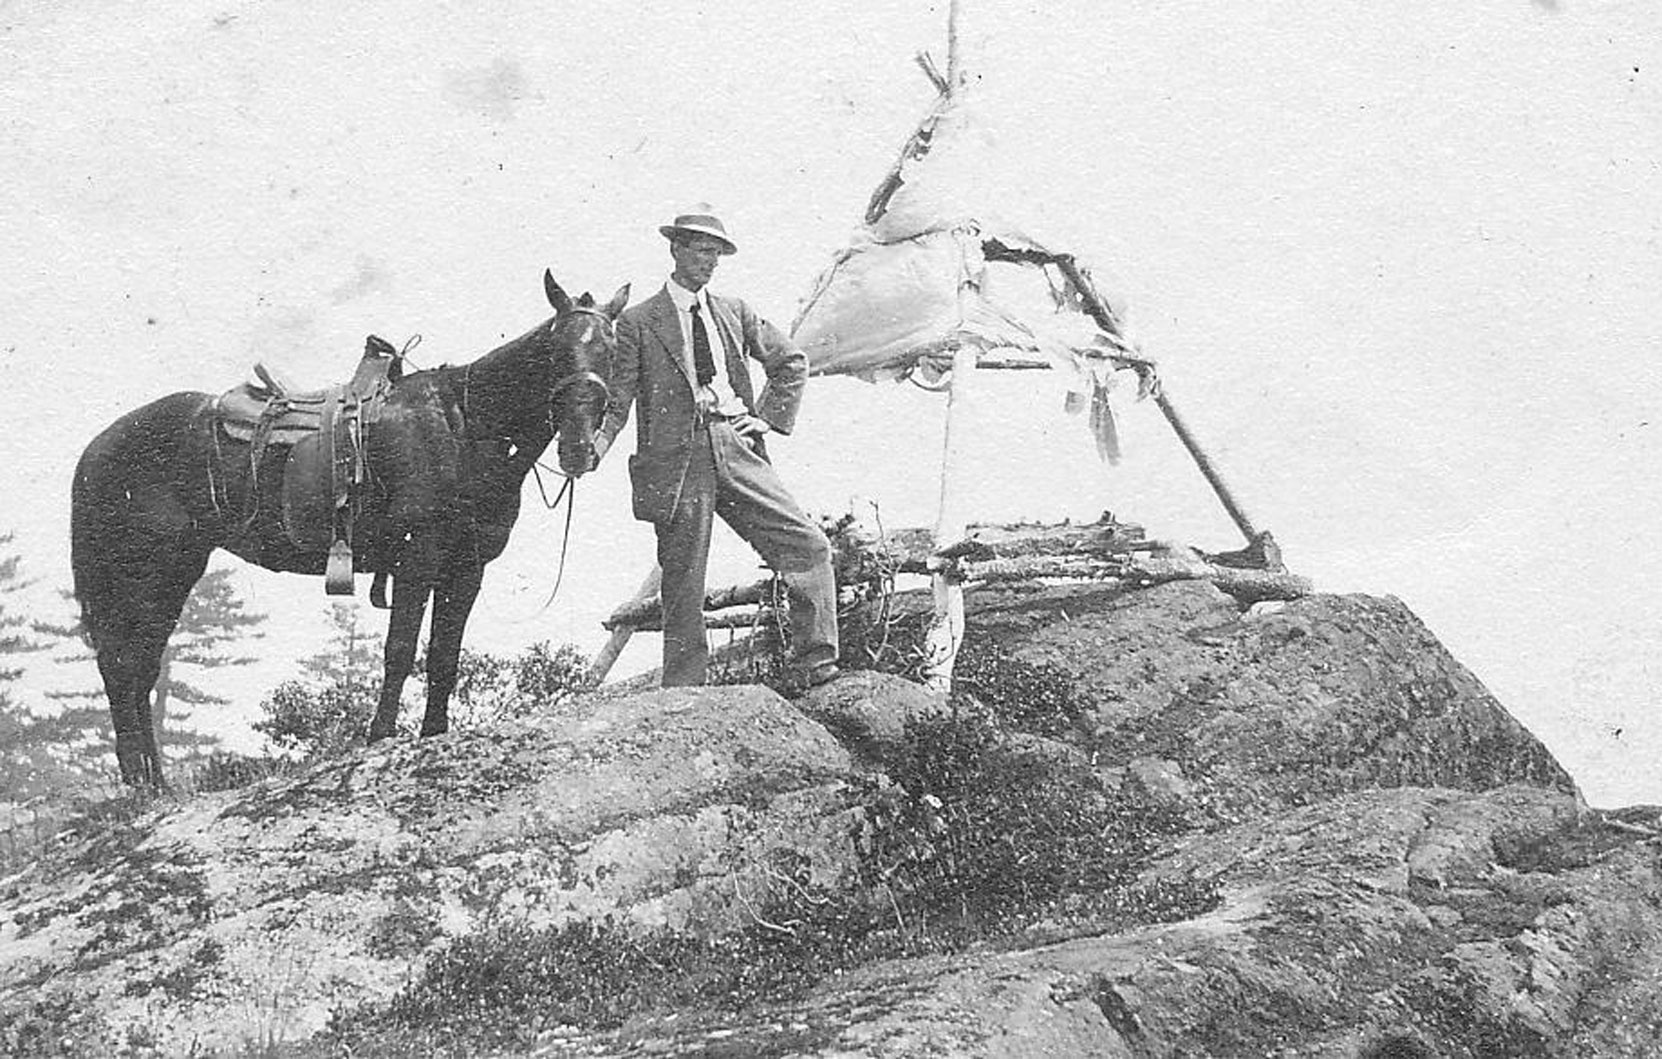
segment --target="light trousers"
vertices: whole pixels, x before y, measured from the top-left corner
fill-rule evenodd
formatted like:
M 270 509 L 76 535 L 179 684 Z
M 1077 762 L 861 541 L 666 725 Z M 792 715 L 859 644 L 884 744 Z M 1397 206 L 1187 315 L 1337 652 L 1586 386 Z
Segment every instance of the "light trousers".
M 714 516 L 719 515 L 771 568 L 783 575 L 787 586 L 793 666 L 812 667 L 835 661 L 838 656 L 837 600 L 829 543 L 820 528 L 808 518 L 786 490 L 773 467 L 721 418 L 694 428 L 692 457 L 675 508 L 667 521 L 656 523 L 658 561 L 661 568 L 664 639 L 662 686 L 705 684 L 708 655 L 704 614 L 707 569 Z

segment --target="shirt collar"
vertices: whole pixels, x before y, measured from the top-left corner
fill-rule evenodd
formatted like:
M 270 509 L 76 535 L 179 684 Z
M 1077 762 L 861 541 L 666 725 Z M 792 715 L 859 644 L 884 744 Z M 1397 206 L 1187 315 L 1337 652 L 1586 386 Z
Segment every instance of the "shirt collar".
M 709 306 L 707 295 L 707 289 L 696 292 L 689 291 L 672 278 L 666 281 L 665 288 L 678 310 L 684 313 L 689 312 L 691 305 L 696 302 L 702 305 L 702 311 L 707 313 Z

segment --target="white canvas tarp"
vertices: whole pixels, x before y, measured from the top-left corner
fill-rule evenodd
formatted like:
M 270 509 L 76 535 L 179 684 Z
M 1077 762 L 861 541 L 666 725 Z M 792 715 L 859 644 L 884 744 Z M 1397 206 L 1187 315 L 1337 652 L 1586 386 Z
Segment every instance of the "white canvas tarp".
M 982 366 L 1046 366 L 1066 372 L 1073 410 L 1083 408 L 1089 395 L 1094 429 L 1106 458 L 1118 457 L 1106 397 L 1116 368 L 1108 355 L 1133 351 L 1120 323 L 1124 311 L 1109 291 L 1097 290 L 1116 319 L 1107 329 L 1087 313 L 1074 277 L 1096 284 L 1068 252 L 1035 239 L 1008 217 L 1011 188 L 990 163 L 997 150 L 977 125 L 963 93 L 943 93 L 874 195 L 864 224 L 824 270 L 801 307 L 792 332 L 816 374 L 850 374 L 872 381 L 907 378 L 926 386 L 939 385 L 957 348 L 975 348 Z

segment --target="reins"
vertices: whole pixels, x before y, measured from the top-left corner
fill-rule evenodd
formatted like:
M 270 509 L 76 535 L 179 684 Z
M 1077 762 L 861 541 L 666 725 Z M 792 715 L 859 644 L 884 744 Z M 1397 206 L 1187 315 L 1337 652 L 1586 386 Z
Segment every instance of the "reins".
M 538 615 L 547 610 L 554 601 L 561 586 L 569 547 L 569 540 L 573 518 L 576 478 L 545 467 L 538 460 L 531 468 L 546 510 L 552 511 L 557 509 L 562 500 L 566 500 L 566 515 L 558 561 L 556 580 L 549 596 L 539 610 Z M 560 473 L 565 480 L 554 500 L 549 502 L 541 474 L 545 468 L 554 473 Z
M 538 613 L 545 611 L 552 605 L 562 585 L 575 506 L 575 487 L 577 478 L 545 466 L 538 460 L 533 463 L 532 472 L 546 510 L 555 511 L 564 499 L 566 506 L 566 515 L 563 530 L 555 584 Z M 582 384 L 598 390 L 602 405 L 610 396 L 609 386 L 602 376 L 592 370 L 576 370 L 558 379 L 550 390 L 549 411 L 551 434 L 557 434 L 558 430 L 553 422 L 554 408 L 561 394 L 570 388 Z M 549 501 L 541 473 L 544 469 L 557 474 L 565 479 L 553 501 Z M 610 334 L 614 322 L 601 310 L 585 307 L 574 307 L 572 312 L 597 317 Z

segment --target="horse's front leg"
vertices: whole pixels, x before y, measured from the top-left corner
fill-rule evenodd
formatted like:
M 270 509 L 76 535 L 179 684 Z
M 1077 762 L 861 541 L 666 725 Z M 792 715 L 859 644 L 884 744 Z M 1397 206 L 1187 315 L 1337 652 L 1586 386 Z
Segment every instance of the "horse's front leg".
M 434 592 L 434 611 L 427 658 L 428 697 L 421 733 L 424 737 L 448 731 L 448 704 L 457 682 L 460 649 L 467 620 L 481 587 L 483 563 L 471 558 L 456 561 Z
M 432 535 L 417 533 L 405 546 L 393 575 L 392 605 L 384 651 L 384 676 L 377 709 L 368 734 L 371 743 L 395 734 L 403 687 L 414 663 L 421 625 L 438 569 L 439 552 Z

